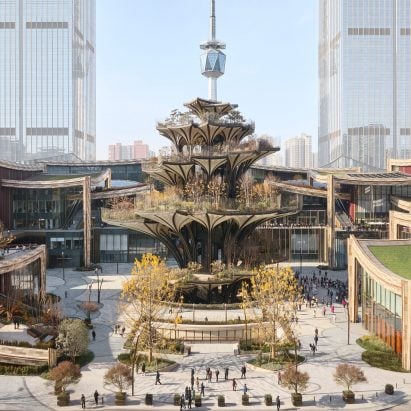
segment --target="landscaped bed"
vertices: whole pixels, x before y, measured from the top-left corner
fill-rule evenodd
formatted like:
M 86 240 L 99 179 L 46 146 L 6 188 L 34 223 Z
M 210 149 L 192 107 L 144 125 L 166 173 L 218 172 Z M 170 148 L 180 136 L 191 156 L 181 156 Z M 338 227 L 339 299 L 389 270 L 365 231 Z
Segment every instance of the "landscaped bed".
M 360 338 L 355 342 L 367 351 L 362 352 L 362 360 L 366 362 L 370 365 L 374 367 L 398 372 L 408 372 L 402 368 L 401 359 L 384 341 L 375 336 L 365 336 Z
M 293 353 L 280 352 L 274 359 L 270 360 L 269 354 L 259 353 L 255 359 L 248 361 L 249 364 L 265 369 L 273 371 L 277 371 L 282 369 L 290 364 L 295 364 L 295 357 Z M 297 362 L 300 363 L 304 361 L 305 357 L 297 355 Z
M 144 354 L 139 354 L 137 360 L 136 365 L 138 365 L 139 370 L 144 362 L 146 366 L 145 372 L 152 372 L 166 367 L 175 363 L 176 362 L 163 358 L 154 358 L 151 364 L 148 360 L 148 357 Z M 132 361 L 130 353 L 123 353 L 118 355 L 118 360 L 123 363 L 130 366 L 132 365 Z

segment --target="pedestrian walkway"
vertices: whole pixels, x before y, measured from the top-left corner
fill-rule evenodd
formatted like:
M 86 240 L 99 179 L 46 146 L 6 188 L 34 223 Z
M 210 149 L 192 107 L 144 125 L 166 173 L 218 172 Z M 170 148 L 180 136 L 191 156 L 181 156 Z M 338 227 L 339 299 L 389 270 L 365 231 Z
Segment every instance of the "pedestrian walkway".
M 246 379 L 241 379 L 241 367 L 253 356 L 249 355 L 234 355 L 235 344 L 200 344 L 193 346 L 191 356 L 164 355 L 178 362 L 178 367 L 173 371 L 161 373 L 161 385 L 155 385 L 155 373 L 137 374 L 135 384 L 135 397 L 128 397 L 126 406 L 114 407 L 114 392 L 112 388 L 104 385 L 103 377 L 108 368 L 115 363 L 117 355 L 123 351 L 124 337 L 114 331 L 114 327 L 119 321 L 119 310 L 117 304 L 122 282 L 131 268 L 121 263 L 120 273 L 116 275 L 116 264 L 103 266 L 103 287 L 101 297 L 102 308 L 92 317 L 97 339 L 89 344 L 95 355 L 95 360 L 82 369 L 82 377 L 78 384 L 69 387 L 72 403 L 64 409 L 73 410 L 81 409 L 81 393 L 86 396 L 86 409 L 106 409 L 110 410 L 149 409 L 154 408 L 143 404 L 146 393 L 153 394 L 155 407 L 165 411 L 178 409 L 173 404 L 174 393 L 181 394 L 191 383 L 191 368 L 205 386 L 202 410 L 217 409 L 217 395 L 225 395 L 226 409 L 237 410 L 251 408 L 241 405 L 242 388 L 247 384 L 251 407 L 255 409 L 265 409 L 264 394 L 271 394 L 274 400 L 278 394 L 281 400 L 281 410 L 296 409 L 292 406 L 290 393 L 285 387 L 278 385 L 277 374 L 247 365 Z M 351 324 L 350 345 L 348 345 L 346 314 L 341 305 L 336 304 L 336 322 L 331 321 L 331 315 L 313 317 L 313 309 L 302 307 L 297 325 L 302 346 L 301 353 L 307 360 L 298 368 L 310 374 L 310 382 L 307 392 L 303 394 L 304 410 L 333 409 L 360 410 L 382 410 L 410 399 L 411 389 L 411 375 L 391 372 L 372 368 L 361 361 L 361 349 L 354 341 L 365 333 L 360 324 Z M 39 377 L 18 377 L 0 376 L 0 410 L 40 410 L 58 410 L 51 383 Z M 54 269 L 47 272 L 48 290 L 61 296 L 63 309 L 69 316 L 85 317 L 78 304 L 89 297 L 89 286 L 95 279 L 94 272 L 77 272 L 65 269 L 65 281 L 62 280 L 61 270 Z M 346 361 L 360 365 L 369 382 L 353 386 L 358 403 L 351 405 L 344 404 L 341 399 L 342 388 L 334 383 L 333 376 L 336 365 Z M 308 345 L 313 342 L 315 328 L 319 330 L 318 351 L 312 356 Z M 395 395 L 391 396 L 382 393 L 387 382 L 397 387 Z M 97 389 L 105 404 L 95 404 L 93 394 Z M 205 379 L 207 366 L 214 373 L 211 383 Z M 92 285 L 91 300 L 96 302 L 97 294 Z M 232 377 L 237 379 L 237 391 L 232 390 Z M 334 273 L 329 271 L 329 276 L 347 276 L 342 272 Z M 214 378 L 217 368 L 220 373 L 218 383 Z M 224 379 L 225 367 L 229 370 L 228 380 Z M 222 311 L 215 311 L 223 318 L 226 313 Z M 310 275 L 314 268 L 310 267 L 305 270 Z M 318 289 L 319 295 L 327 291 Z

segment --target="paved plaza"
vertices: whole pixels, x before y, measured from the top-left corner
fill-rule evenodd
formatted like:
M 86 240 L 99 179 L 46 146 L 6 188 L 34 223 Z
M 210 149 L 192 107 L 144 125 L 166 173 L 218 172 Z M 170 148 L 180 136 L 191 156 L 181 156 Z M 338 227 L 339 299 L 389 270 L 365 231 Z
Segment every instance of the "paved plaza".
M 279 394 L 281 401 L 281 410 L 297 409 L 292 406 L 289 391 L 278 385 L 277 374 L 248 366 L 246 380 L 240 378 L 240 368 L 249 359 L 249 355 L 234 356 L 235 344 L 193 344 L 191 356 L 164 355 L 178 363 L 173 371 L 161 373 L 161 385 L 155 385 L 155 373 L 136 376 L 135 397 L 129 396 L 125 407 L 114 407 L 114 389 L 104 385 L 103 377 L 106 371 L 116 360 L 117 355 L 123 350 L 124 337 L 114 333 L 114 326 L 121 319 L 117 305 L 122 282 L 130 272 L 131 264 L 119 264 L 119 275 L 114 264 L 103 264 L 103 275 L 104 280 L 101 297 L 102 307 L 92 318 L 97 336 L 89 345 L 95 356 L 95 360 L 82 369 L 82 378 L 78 384 L 68 387 L 71 394 L 71 405 L 65 409 L 81 409 L 80 398 L 83 392 L 86 397 L 86 409 L 144 409 L 159 408 L 165 410 L 180 409 L 172 405 L 174 393 L 181 394 L 190 383 L 191 368 L 205 385 L 202 410 L 217 409 L 217 395 L 225 395 L 226 407 L 232 410 L 248 408 L 265 409 L 264 395 L 270 393 L 274 398 Z M 299 368 L 309 373 L 310 383 L 307 392 L 303 394 L 304 409 L 311 410 L 321 409 L 380 410 L 408 402 L 411 397 L 411 374 L 396 373 L 372 368 L 361 361 L 361 349 L 354 341 L 365 333 L 360 324 L 351 324 L 350 335 L 351 345 L 347 345 L 347 314 L 340 304 L 336 304 L 336 318 L 334 322 L 329 312 L 324 317 L 320 311 L 303 307 L 299 315 L 298 327 L 302 346 L 301 352 L 307 359 Z M 0 376 L 0 410 L 49 410 L 62 409 L 57 406 L 52 384 L 39 377 L 22 377 Z M 96 279 L 93 272 L 77 272 L 66 268 L 63 282 L 61 269 L 52 269 L 47 272 L 47 290 L 61 296 L 64 315 L 85 317 L 78 305 L 79 301 L 88 300 L 90 283 Z M 347 405 L 340 399 L 343 387 L 336 385 L 332 376 L 337 364 L 346 361 L 360 365 L 369 382 L 354 386 L 357 404 Z M 0 339 L 9 339 L 18 333 L 20 339 L 27 338 L 24 326 L 17 330 L 12 326 L 6 326 L 0 329 Z M 225 311 L 208 311 L 196 310 L 195 316 L 200 319 L 212 315 L 216 319 L 225 320 Z M 220 370 L 220 381 L 206 382 L 205 377 L 207 367 Z M 318 353 L 311 355 L 309 345 L 313 340 L 315 327 L 319 329 Z M 246 382 L 251 405 L 247 407 L 241 405 L 241 393 Z M 395 395 L 390 396 L 383 393 L 386 382 L 397 387 Z M 154 395 L 154 406 L 143 405 L 146 392 Z M 228 319 L 235 319 L 243 314 L 242 310 L 228 310 Z M 328 272 L 328 277 L 346 279 L 346 272 Z M 96 388 L 105 402 L 95 405 L 93 395 Z M 238 386 L 236 393 L 232 389 L 232 378 L 237 378 Z M 304 274 L 311 275 L 315 268 L 305 266 Z M 95 286 L 91 290 L 91 301 L 97 301 Z M 224 382 L 224 370 L 229 367 L 229 380 Z M 327 293 L 324 289 L 318 288 L 319 299 Z M 188 309 L 182 316 L 189 318 L 194 314 Z M 409 405 L 403 405 L 398 409 L 405 410 Z

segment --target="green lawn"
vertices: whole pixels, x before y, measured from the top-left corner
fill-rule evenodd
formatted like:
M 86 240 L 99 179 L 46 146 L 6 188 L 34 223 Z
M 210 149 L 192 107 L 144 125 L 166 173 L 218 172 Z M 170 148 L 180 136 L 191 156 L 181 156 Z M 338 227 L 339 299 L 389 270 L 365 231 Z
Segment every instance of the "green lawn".
M 404 278 L 411 279 L 411 245 L 395 245 L 391 246 L 369 246 L 370 250 L 379 261 L 386 267 L 393 272 L 404 277 Z

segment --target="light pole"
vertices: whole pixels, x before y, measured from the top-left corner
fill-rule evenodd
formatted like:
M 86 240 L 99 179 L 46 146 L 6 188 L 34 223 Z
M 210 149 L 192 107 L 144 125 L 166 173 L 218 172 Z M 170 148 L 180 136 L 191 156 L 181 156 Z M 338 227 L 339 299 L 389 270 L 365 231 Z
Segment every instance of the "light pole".
M 195 305 L 193 302 L 192 306 L 193 310 L 193 324 L 195 321 Z
M 137 332 L 135 338 L 134 350 L 133 354 L 132 365 L 132 396 L 134 396 L 134 378 L 135 366 L 138 355 L 138 345 L 140 334 L 140 332 Z
M 61 254 L 62 264 L 62 273 L 63 281 L 65 281 L 65 267 L 64 263 L 65 255 L 63 250 Z
M 98 268 L 95 268 L 95 273 L 97 277 L 97 300 L 98 304 L 100 304 L 101 288 L 102 288 L 103 278 L 100 281 L 99 277 Z
M 347 313 L 347 344 L 350 345 L 350 316 L 349 305 L 348 300 L 346 305 Z
M 227 303 L 224 303 L 225 315 L 225 321 L 227 324 Z

